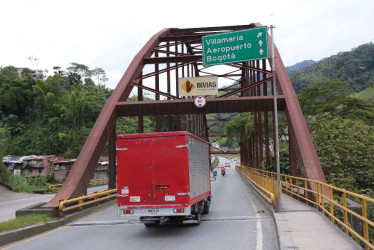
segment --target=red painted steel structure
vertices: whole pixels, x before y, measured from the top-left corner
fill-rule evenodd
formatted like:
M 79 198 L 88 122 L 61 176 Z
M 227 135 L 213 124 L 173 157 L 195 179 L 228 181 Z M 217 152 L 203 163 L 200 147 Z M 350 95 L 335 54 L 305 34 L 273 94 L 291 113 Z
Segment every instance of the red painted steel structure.
M 244 112 L 252 112 L 255 123 L 251 138 L 244 138 L 240 143 L 241 164 L 257 167 L 263 162 L 270 170 L 270 148 L 275 146 L 271 139 L 274 135 L 273 126 L 274 116 L 272 99 L 273 97 L 271 60 L 261 60 L 239 63 L 233 63 L 226 65 L 227 71 L 215 71 L 214 67 L 205 67 L 202 63 L 202 50 L 201 37 L 206 35 L 260 27 L 259 23 L 247 25 L 182 29 L 165 29 L 154 35 L 136 55 L 101 112 L 74 165 L 65 183 L 58 193 L 45 207 L 57 207 L 59 200 L 75 197 L 86 193 L 87 186 L 94 173 L 94 169 L 105 146 L 109 142 L 110 187 L 115 188 L 115 163 L 116 155 L 115 142 L 116 134 L 115 130 L 116 118 L 120 116 L 138 116 L 138 132 L 144 132 L 143 116 L 155 116 L 155 131 L 171 131 L 175 130 L 188 131 L 204 139 L 209 140 L 209 130 L 206 114 L 211 113 Z M 289 132 L 290 164 L 292 173 L 296 173 L 296 167 L 307 178 L 318 180 L 325 182 L 325 178 L 316 153 L 303 115 L 296 95 L 277 49 L 275 49 L 275 62 L 277 70 L 276 76 L 279 95 L 278 106 L 279 111 L 284 110 L 287 118 Z M 195 108 L 191 98 L 181 98 L 178 93 L 177 82 L 178 77 L 189 77 L 202 75 L 215 75 L 224 80 L 235 82 L 231 86 L 219 88 L 226 93 L 215 98 L 209 98 L 206 107 L 199 109 Z M 134 87 L 137 87 L 138 102 L 126 102 Z M 146 92 L 154 94 L 152 101 L 145 101 L 143 96 Z

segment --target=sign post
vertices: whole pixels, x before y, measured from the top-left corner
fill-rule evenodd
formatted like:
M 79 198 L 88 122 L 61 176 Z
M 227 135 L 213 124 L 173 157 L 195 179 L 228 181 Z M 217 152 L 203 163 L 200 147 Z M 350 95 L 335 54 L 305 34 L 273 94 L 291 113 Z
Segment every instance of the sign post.
M 277 172 L 277 191 L 278 193 L 276 203 L 275 212 L 281 212 L 281 192 L 280 171 L 280 164 L 279 149 L 278 128 L 278 122 L 277 101 L 277 95 L 276 76 L 275 57 L 275 53 L 274 38 L 273 29 L 276 28 L 272 25 L 270 26 L 271 34 L 272 58 L 272 66 L 273 78 L 274 100 L 274 117 L 275 129 L 274 142 L 276 146 L 275 149 L 276 170 Z
M 267 27 L 261 27 L 252 29 L 243 30 L 220 34 L 204 36 L 202 37 L 203 49 L 203 61 L 205 66 L 246 61 L 251 60 L 267 59 L 269 56 L 268 48 Z

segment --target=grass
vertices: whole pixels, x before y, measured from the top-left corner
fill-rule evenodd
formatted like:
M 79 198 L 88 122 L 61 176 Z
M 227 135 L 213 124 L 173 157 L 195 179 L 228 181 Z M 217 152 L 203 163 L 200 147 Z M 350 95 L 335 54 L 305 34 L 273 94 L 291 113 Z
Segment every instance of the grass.
M 11 230 L 28 226 L 33 225 L 42 224 L 47 222 L 51 220 L 50 216 L 44 215 L 40 215 L 32 214 L 30 215 L 22 216 L 15 219 L 4 222 L 0 222 L 0 232 Z
M 374 87 L 370 87 L 358 93 L 355 93 L 350 96 L 354 97 L 365 100 L 370 102 L 374 102 Z
M 29 193 L 32 193 L 32 190 L 39 189 L 45 189 L 49 183 L 53 182 L 53 176 L 49 176 L 32 178 L 27 179 L 27 178 L 21 175 L 17 175 L 9 174 L 5 182 L 6 183 L 12 187 L 13 187 L 14 191 L 21 191 Z
M 212 164 L 212 168 L 216 168 L 219 162 L 218 156 L 217 158 L 215 155 L 215 158 Z

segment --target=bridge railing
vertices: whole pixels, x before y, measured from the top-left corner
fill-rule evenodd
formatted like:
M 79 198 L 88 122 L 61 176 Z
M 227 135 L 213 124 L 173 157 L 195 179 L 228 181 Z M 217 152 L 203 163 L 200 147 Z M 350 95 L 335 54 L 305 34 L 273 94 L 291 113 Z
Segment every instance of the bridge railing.
M 88 195 L 83 195 L 79 197 L 67 200 L 60 200 L 59 205 L 59 215 L 61 218 L 64 214 L 64 213 L 69 211 L 76 210 L 80 211 L 84 209 L 86 207 L 90 205 L 99 205 L 99 203 L 105 201 L 109 201 L 117 197 L 117 189 L 110 189 L 105 191 L 100 192 L 96 192 Z
M 327 216 L 335 224 L 339 226 L 347 235 L 351 235 L 354 239 L 359 240 L 365 247 L 365 249 L 374 249 L 374 199 L 363 195 L 359 194 L 318 181 L 304 178 L 281 174 L 281 182 L 283 192 L 309 205 L 313 206 Z M 276 190 L 276 173 L 252 168 L 240 167 L 239 169 L 245 173 L 250 173 L 250 178 L 267 190 L 271 193 L 271 189 Z M 351 201 L 361 204 L 361 209 L 353 209 L 348 206 Z M 272 182 L 256 181 L 256 179 L 264 179 L 264 176 L 274 181 Z M 270 188 L 269 183 L 273 183 Z M 328 189 L 328 195 L 325 193 Z
M 101 178 L 99 179 L 94 179 L 90 180 L 89 185 L 89 186 L 93 186 L 104 185 L 109 183 L 109 178 Z M 50 184 L 52 185 L 48 185 L 48 191 L 55 192 L 62 187 L 63 184 Z
M 272 178 L 269 176 L 265 174 L 258 173 L 254 171 L 251 169 L 243 167 L 238 167 L 239 170 L 243 173 L 244 177 L 248 179 L 255 187 L 260 193 L 265 200 L 266 200 L 275 207 L 275 205 L 277 198 L 278 194 L 277 189 L 276 179 Z

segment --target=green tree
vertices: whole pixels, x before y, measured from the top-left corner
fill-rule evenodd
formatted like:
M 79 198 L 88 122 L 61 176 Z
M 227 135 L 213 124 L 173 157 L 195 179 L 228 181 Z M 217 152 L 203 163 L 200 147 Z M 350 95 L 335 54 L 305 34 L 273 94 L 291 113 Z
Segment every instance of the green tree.
M 229 122 L 226 125 L 225 130 L 228 137 L 235 137 L 240 138 L 241 141 L 248 141 L 251 134 L 253 130 L 253 115 L 250 113 L 241 113 Z
M 92 79 L 99 79 L 102 83 L 106 77 L 104 70 L 97 68 L 91 71 L 88 67 L 82 64 L 72 63 L 68 69 L 62 71 L 60 67 L 54 67 L 55 73 L 45 79 L 32 80 L 31 70 L 23 69 L 21 78 L 18 78 L 17 70 L 13 67 L 5 67 L 0 70 L 0 109 L 1 121 L 10 133 L 11 139 L 5 153 L 18 155 L 33 154 L 62 154 L 72 157 L 77 156 L 96 119 L 112 91 L 103 85 L 96 85 Z
M 32 108 L 33 98 L 32 87 L 31 87 L 34 82 L 32 78 L 30 78 L 30 71 L 24 68 L 24 78 L 18 78 L 17 69 L 11 66 L 1 68 L 0 73 L 0 114 L 7 115 L 11 114 L 18 115 L 23 115 L 27 113 Z
M 9 146 L 10 138 L 10 134 L 8 130 L 0 123 L 0 180 L 3 181 L 7 178 L 7 172 L 4 166 L 3 161 L 3 157 L 6 153 Z
M 374 112 L 373 105 L 366 101 L 357 98 L 346 96 L 348 93 L 347 83 L 339 82 L 318 82 L 303 89 L 298 96 L 304 114 L 307 118 L 309 130 L 313 131 L 314 127 L 313 126 L 314 122 L 326 117 L 330 116 L 337 117 L 335 116 L 350 118 L 358 120 L 362 120 L 369 124 L 373 124 L 374 116 Z
M 344 119 L 340 117 L 327 117 L 326 119 L 320 120 L 315 123 L 315 129 L 312 133 L 312 137 L 322 166 L 328 183 L 351 190 L 357 191 L 364 193 L 370 190 L 374 191 L 374 126 L 368 125 L 361 121 L 357 120 Z

